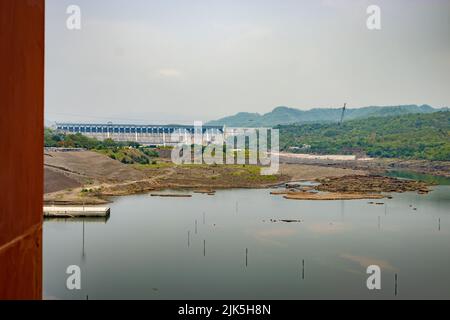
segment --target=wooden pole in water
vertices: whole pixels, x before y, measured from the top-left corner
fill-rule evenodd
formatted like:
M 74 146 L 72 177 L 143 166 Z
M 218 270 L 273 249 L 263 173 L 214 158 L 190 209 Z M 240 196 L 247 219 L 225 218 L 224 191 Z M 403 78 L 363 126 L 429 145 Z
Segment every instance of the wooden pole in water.
M 85 223 L 83 219 L 83 233 L 82 248 L 82 257 L 86 256 L 85 255 L 85 243 L 84 245 L 85 241 Z
M 398 281 L 398 277 L 396 273 L 395 275 L 395 296 L 397 296 Z
M 440 218 L 438 218 L 438 231 L 440 231 L 441 227 Z
M 302 279 L 304 279 L 305 273 L 305 262 L 303 258 L 302 260 Z
M 206 256 L 206 240 L 204 240 L 204 256 Z
M 248 248 L 246 248 L 246 268 L 248 265 Z

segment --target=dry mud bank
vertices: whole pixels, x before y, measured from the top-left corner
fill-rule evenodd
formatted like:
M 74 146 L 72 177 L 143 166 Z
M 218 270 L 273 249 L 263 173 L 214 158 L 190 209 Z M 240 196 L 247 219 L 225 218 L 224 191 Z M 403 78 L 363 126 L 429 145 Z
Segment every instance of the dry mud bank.
M 100 204 L 108 202 L 108 198 L 112 196 L 119 196 L 168 189 L 187 189 L 195 191 L 208 191 L 211 195 L 213 190 L 235 188 L 265 188 L 296 180 L 314 180 L 329 177 L 339 177 L 351 174 L 356 175 L 364 175 L 365 171 L 339 168 L 331 168 L 320 166 L 289 164 L 282 164 L 278 175 L 268 176 L 260 176 L 260 168 L 256 166 L 242 165 L 175 165 L 164 159 L 159 159 L 156 164 L 146 165 L 135 165 L 123 164 L 104 155 L 95 152 L 84 151 L 80 152 L 53 152 L 45 154 L 45 202 L 52 204 Z
M 282 185 L 288 182 L 304 180 L 320 182 L 318 187 L 304 187 L 300 190 L 288 186 L 285 190 L 276 191 L 289 199 L 320 200 L 351 199 L 374 199 L 382 197 L 380 193 L 415 191 L 422 193 L 428 192 L 427 185 L 421 182 L 384 177 L 371 174 L 372 170 L 366 170 L 325 165 L 286 163 L 282 163 L 278 174 L 271 176 L 260 176 L 260 167 L 247 165 L 175 165 L 166 159 L 159 159 L 156 164 L 142 165 L 124 164 L 99 153 L 87 151 L 79 152 L 53 152 L 45 154 L 45 190 L 44 201 L 48 204 L 103 204 L 108 202 L 110 197 L 165 190 L 165 189 L 186 190 L 214 195 L 213 190 L 236 188 L 265 188 Z
M 283 195 L 284 199 L 299 200 L 344 200 L 367 199 L 379 199 L 391 197 L 390 193 L 401 193 L 411 191 L 415 191 L 421 194 L 425 194 L 430 191 L 426 183 L 410 180 L 406 180 L 376 175 L 346 175 L 348 176 L 322 178 L 316 180 L 319 184 L 315 186 L 287 185 L 285 190 L 272 191 L 271 195 Z

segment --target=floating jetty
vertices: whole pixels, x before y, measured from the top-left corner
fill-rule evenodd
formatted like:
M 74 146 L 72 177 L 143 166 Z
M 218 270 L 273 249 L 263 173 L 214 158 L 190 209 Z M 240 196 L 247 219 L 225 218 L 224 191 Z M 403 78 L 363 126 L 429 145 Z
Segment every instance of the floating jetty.
M 45 217 L 65 218 L 88 217 L 108 217 L 110 214 L 110 208 L 106 207 L 90 206 L 44 206 L 43 211 Z

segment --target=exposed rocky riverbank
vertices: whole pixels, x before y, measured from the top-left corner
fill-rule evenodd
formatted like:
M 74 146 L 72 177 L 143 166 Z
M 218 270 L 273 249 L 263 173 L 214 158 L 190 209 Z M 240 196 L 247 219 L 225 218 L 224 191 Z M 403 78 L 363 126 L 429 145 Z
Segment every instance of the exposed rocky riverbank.
M 343 200 L 366 199 L 374 199 L 391 198 L 390 193 L 401 193 L 410 191 L 414 191 L 420 194 L 425 194 L 429 192 L 428 184 L 421 182 L 394 178 L 376 175 L 346 175 L 348 176 L 321 178 L 316 180 L 319 184 L 315 186 L 307 186 L 287 184 L 285 190 L 272 191 L 271 195 L 283 195 L 284 199 L 301 200 Z
M 319 191 L 347 193 L 388 193 L 392 192 L 399 193 L 410 191 L 416 191 L 421 193 L 425 193 L 429 192 L 428 186 L 426 183 L 417 181 L 400 179 L 376 175 L 361 176 L 349 175 L 349 176 L 325 178 L 316 180 L 321 184 L 315 188 Z
M 166 159 L 160 159 L 153 165 L 135 165 L 123 164 L 104 155 L 94 152 L 86 151 L 84 152 L 49 153 L 45 154 L 45 190 L 44 201 L 48 204 L 102 204 L 108 202 L 110 197 L 159 191 L 167 189 L 184 190 L 214 195 L 214 190 L 236 188 L 267 188 L 293 181 L 305 180 L 319 182 L 319 186 L 304 186 L 300 189 L 290 184 L 283 190 L 275 191 L 289 199 L 322 200 L 347 199 L 378 199 L 381 193 L 416 191 L 423 194 L 428 192 L 427 183 L 405 180 L 374 175 L 369 171 L 310 164 L 281 164 L 279 174 L 272 176 L 261 176 L 258 166 L 242 165 L 175 165 Z

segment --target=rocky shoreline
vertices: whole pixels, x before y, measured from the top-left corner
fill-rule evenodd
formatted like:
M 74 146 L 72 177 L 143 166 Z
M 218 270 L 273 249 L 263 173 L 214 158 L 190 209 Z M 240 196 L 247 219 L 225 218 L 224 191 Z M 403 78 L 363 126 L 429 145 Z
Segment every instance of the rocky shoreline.
M 426 194 L 430 192 L 429 185 L 423 182 L 393 178 L 377 175 L 350 175 L 346 176 L 316 179 L 317 185 L 313 186 L 309 186 L 286 184 L 284 190 L 271 191 L 271 195 L 283 195 L 283 198 L 294 200 L 345 200 L 368 199 L 374 199 L 391 198 L 390 193 L 417 192 L 420 194 Z
M 310 164 L 281 164 L 279 174 L 275 176 L 260 176 L 259 167 L 247 165 L 225 165 L 219 166 L 197 165 L 174 165 L 170 161 L 161 159 L 154 165 L 137 166 L 122 164 L 103 155 L 87 151 L 74 153 L 49 153 L 45 158 L 46 171 L 45 180 L 47 191 L 44 196 L 44 203 L 51 205 L 98 205 L 111 202 L 111 197 L 135 194 L 158 193 L 164 190 L 185 190 L 189 193 L 201 193 L 214 196 L 214 190 L 244 188 L 273 188 L 281 185 L 286 189 L 275 191 L 271 194 L 280 194 L 289 199 L 319 200 L 354 199 L 378 199 L 382 193 L 399 193 L 409 191 L 415 191 L 422 194 L 429 193 L 427 183 L 376 175 L 369 171 Z M 296 186 L 294 181 L 316 181 L 318 186 Z
M 374 175 L 360 176 L 350 175 L 345 177 L 320 179 L 316 180 L 321 184 L 315 188 L 319 191 L 347 193 L 388 193 L 392 192 L 397 193 L 401 193 L 409 191 L 416 191 L 422 193 L 427 193 L 431 190 L 428 189 L 429 184 L 420 181 L 408 180 L 378 175 Z

